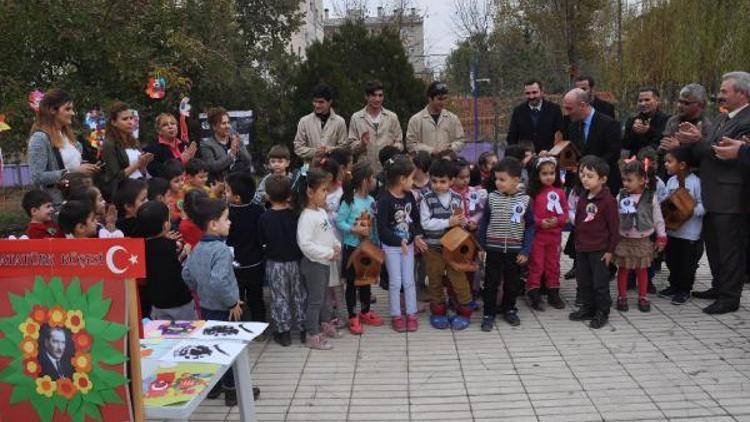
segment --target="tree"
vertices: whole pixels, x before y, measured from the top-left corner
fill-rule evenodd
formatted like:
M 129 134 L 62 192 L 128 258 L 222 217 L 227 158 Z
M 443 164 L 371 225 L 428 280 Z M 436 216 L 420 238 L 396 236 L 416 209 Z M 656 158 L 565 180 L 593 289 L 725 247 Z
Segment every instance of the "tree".
M 338 93 L 334 103 L 336 113 L 341 115 L 348 121 L 351 114 L 365 106 L 364 86 L 367 81 L 379 78 L 383 83 L 386 96 L 385 107 L 397 113 L 404 129 L 412 114 L 424 107 L 426 87 L 422 81 L 414 76 L 414 70 L 407 57 L 398 33 L 387 27 L 381 31 L 369 32 L 361 21 L 350 20 L 344 23 L 334 35 L 311 45 L 306 51 L 307 61 L 301 64 L 292 82 L 294 88 L 294 116 L 300 117 L 311 112 L 311 103 L 310 92 L 316 84 L 323 82 L 333 86 Z M 296 120 L 288 132 L 293 138 Z

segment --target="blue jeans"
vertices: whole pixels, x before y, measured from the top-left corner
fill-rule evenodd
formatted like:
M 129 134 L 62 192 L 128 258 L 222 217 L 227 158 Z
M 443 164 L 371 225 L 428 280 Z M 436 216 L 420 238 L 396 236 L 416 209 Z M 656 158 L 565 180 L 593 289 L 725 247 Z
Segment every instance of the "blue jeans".
M 389 280 L 389 306 L 391 317 L 397 317 L 402 315 L 400 303 L 400 291 L 403 286 L 406 315 L 413 315 L 417 313 L 416 298 L 416 293 L 414 263 L 414 246 L 410 243 L 407 254 L 403 254 L 401 247 L 383 246 L 386 257 L 386 264 Z
M 212 310 L 201 307 L 201 312 L 204 320 L 229 321 L 229 311 L 222 311 Z M 223 388 L 232 390 L 235 389 L 234 375 L 233 371 L 233 367 L 230 367 L 225 373 L 222 377 L 221 381 Z

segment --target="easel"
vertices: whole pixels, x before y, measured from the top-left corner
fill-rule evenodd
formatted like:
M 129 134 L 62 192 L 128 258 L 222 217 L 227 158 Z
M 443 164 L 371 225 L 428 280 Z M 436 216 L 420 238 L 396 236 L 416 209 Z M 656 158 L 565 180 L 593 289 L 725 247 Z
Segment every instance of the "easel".
M 139 319 L 139 301 L 137 291 L 137 284 L 136 279 L 130 278 L 125 280 L 127 296 L 127 322 L 129 327 L 128 336 L 128 352 L 130 360 L 130 386 L 132 405 L 132 414 L 134 422 L 144 422 L 144 397 L 140 355 L 140 341 L 138 328 L 141 322 Z

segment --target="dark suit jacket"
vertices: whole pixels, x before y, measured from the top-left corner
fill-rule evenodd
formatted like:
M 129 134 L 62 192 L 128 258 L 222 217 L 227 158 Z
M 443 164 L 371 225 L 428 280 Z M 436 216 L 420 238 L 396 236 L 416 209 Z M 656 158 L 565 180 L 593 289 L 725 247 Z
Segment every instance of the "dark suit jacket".
M 70 359 L 71 357 L 69 353 L 65 353 L 60 361 L 60 372 L 59 374 L 54 365 L 44 350 L 40 350 L 39 357 L 39 361 L 41 368 L 41 375 L 48 375 L 54 381 L 55 381 L 62 376 L 71 379 L 74 371 Z
M 161 144 L 157 139 L 154 143 L 150 144 L 144 148 L 144 152 L 149 152 L 154 154 L 154 158 L 147 166 L 147 170 L 150 175 L 154 177 L 164 177 L 162 174 L 162 169 L 165 163 L 170 160 L 175 158 L 179 159 L 181 157 L 174 157 L 168 145 Z
M 573 122 L 569 129 L 570 140 L 575 144 L 583 156 L 590 155 L 595 155 L 605 160 L 610 165 L 610 173 L 608 179 L 608 185 L 611 192 L 618 192 L 621 186 L 621 178 L 618 166 L 621 150 L 621 144 L 620 127 L 618 122 L 610 117 L 601 113 L 597 110 L 594 114 L 589 131 L 589 135 L 587 141 L 583 137 L 582 122 Z
M 750 134 L 750 106 L 742 110 L 732 119 L 728 119 L 728 115 L 724 113 L 715 119 L 707 136 L 693 146 L 693 151 L 700 164 L 699 168 L 701 181 L 703 203 L 707 212 L 714 213 L 741 214 L 747 211 L 748 194 L 750 194 L 748 179 L 750 175 L 750 168 L 743 166 L 740 160 L 721 160 L 716 157 L 713 151 L 712 146 L 718 143 L 722 137 L 728 137 L 734 139 L 740 139 L 743 135 Z
M 614 119 L 615 119 L 615 109 L 614 105 L 610 103 L 595 96 L 594 101 L 593 99 L 592 105 L 597 111 Z
M 522 103 L 515 107 L 511 117 L 507 140 L 508 144 L 513 144 L 517 143 L 521 140 L 529 140 L 534 142 L 536 152 L 543 150 L 548 150 L 552 148 L 554 141 L 554 135 L 557 130 L 564 131 L 563 118 L 560 106 L 547 100 L 543 100 L 537 125 L 534 125 L 531 116 L 531 110 L 527 102 Z
M 635 155 L 643 148 L 649 146 L 657 149 L 662 138 L 669 116 L 658 110 L 651 119 L 648 132 L 641 134 L 636 134 L 632 129 L 633 123 L 638 116 L 632 116 L 626 121 L 625 128 L 625 134 L 623 138 L 623 148 L 630 150 L 630 154 Z
M 740 147 L 738 158 L 739 162 L 744 166 L 750 168 L 750 146 L 746 145 L 744 145 Z

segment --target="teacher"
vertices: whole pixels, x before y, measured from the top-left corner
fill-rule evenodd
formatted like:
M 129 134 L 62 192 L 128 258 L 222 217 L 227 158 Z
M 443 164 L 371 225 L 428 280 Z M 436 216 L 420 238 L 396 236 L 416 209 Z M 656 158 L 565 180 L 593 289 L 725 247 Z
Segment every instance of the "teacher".
M 81 144 L 75 140 L 75 136 L 71 128 L 73 116 L 75 115 L 72 98 L 67 92 L 59 89 L 52 89 L 46 92 L 39 105 L 39 109 L 32 127 L 28 147 L 28 162 L 33 184 L 51 195 L 55 209 L 62 203 L 62 194 L 59 188 L 65 184 L 67 173 L 81 173 L 88 176 L 92 176 L 101 170 L 97 165 L 89 163 L 83 163 L 81 154 L 82 148 Z
M 105 131 L 105 139 L 102 150 L 102 157 L 105 167 L 102 193 L 108 198 L 113 198 L 119 184 L 127 178 L 141 179 L 146 177 L 147 173 L 146 167 L 153 157 L 153 153 L 142 153 L 138 140 L 133 135 L 135 124 L 132 111 L 126 104 L 118 101 L 111 105 Z
M 209 169 L 209 182 L 223 181 L 228 172 L 247 169 L 251 168 L 251 156 L 240 140 L 239 135 L 231 133 L 231 122 L 227 111 L 221 107 L 208 109 L 207 120 L 213 131 L 213 137 L 201 140 L 199 151 L 202 159 L 207 165 Z

